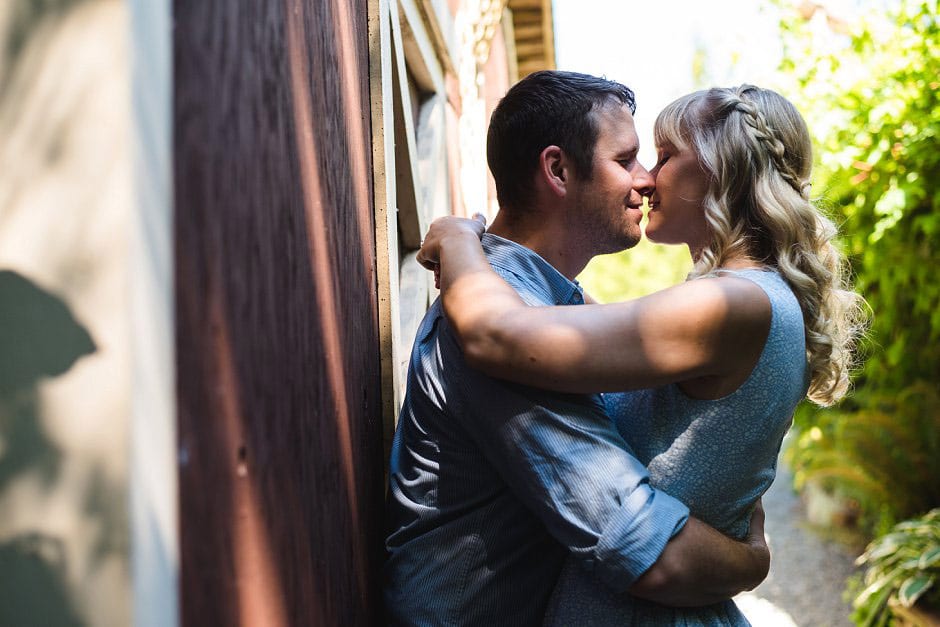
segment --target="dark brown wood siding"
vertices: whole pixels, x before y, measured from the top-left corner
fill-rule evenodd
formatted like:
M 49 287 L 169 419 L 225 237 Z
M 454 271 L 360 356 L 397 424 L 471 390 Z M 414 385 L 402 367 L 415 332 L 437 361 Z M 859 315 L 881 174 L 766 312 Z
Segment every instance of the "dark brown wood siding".
M 174 131 L 176 306 L 180 465 L 181 613 L 183 625 L 367 625 L 381 618 L 379 579 L 382 532 L 382 466 L 379 363 L 372 194 L 366 0 L 174 0 Z

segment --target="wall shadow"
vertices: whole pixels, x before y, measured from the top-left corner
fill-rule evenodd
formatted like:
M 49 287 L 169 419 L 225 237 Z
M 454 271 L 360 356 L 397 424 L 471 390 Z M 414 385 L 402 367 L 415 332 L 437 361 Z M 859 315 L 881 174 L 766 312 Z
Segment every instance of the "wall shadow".
M 61 454 L 42 432 L 37 415 L 37 387 L 41 379 L 60 376 L 69 370 L 80 357 L 94 353 L 96 346 L 89 333 L 75 318 L 66 304 L 56 296 L 40 288 L 18 273 L 8 270 L 0 270 L 0 438 L 4 444 L 0 457 L 0 493 L 6 488 L 12 478 L 26 469 L 38 470 L 45 481 L 53 481 Z
M 0 93 L 4 92 L 9 75 L 4 69 L 14 67 L 20 55 L 26 47 L 31 35 L 43 21 L 50 18 L 54 19 L 65 14 L 71 7 L 87 0 L 6 0 L 9 4 L 1 10 L 9 13 L 8 32 L 3 43 L 6 59 L 5 68 L 0 63 Z M 0 38 L 5 34 L 0 33 Z
M 0 270 L 0 444 L 0 495 L 17 477 L 27 473 L 35 473 L 46 487 L 51 487 L 57 479 L 62 453 L 48 438 L 41 427 L 38 403 L 38 385 L 44 379 L 63 375 L 82 357 L 95 352 L 96 346 L 89 333 L 61 299 L 37 286 L 24 276 L 10 270 Z M 68 626 L 81 624 L 70 602 L 65 581 L 66 552 L 61 540 L 41 533 L 25 533 L 0 542 L 0 624 L 22 626 L 41 625 Z
M 0 543 L 0 624 L 21 627 L 79 627 L 83 624 L 69 602 L 66 583 L 62 574 L 65 570 L 65 550 L 60 540 L 41 534 L 25 534 Z

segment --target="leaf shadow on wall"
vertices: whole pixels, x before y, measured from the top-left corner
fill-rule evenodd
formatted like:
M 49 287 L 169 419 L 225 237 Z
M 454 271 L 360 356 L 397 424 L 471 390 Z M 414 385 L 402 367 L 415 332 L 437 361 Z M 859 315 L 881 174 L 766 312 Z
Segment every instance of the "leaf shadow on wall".
M 56 480 L 62 454 L 41 429 L 38 412 L 38 385 L 44 379 L 63 375 L 83 356 L 95 353 L 96 347 L 89 333 L 74 317 L 66 304 L 58 297 L 40 288 L 18 273 L 0 269 L 0 495 L 19 475 L 34 472 L 43 484 L 50 485 Z M 64 581 L 66 566 L 65 554 L 60 540 L 40 533 L 25 533 L 0 542 L 0 625 L 45 625 L 68 626 L 81 624 L 69 602 Z

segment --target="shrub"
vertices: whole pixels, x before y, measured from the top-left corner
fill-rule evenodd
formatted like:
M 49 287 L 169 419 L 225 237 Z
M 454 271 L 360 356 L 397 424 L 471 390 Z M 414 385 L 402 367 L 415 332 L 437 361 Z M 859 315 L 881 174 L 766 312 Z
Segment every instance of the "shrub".
M 800 482 L 815 476 L 828 488 L 857 500 L 865 531 L 874 532 L 896 521 L 940 505 L 937 432 L 940 419 L 940 396 L 936 391 L 940 375 L 940 285 L 934 273 L 940 265 L 940 154 L 940 20 L 937 0 L 898 3 L 891 13 L 869 13 L 833 31 L 824 20 L 791 19 L 784 23 L 786 59 L 783 69 L 796 78 L 787 92 L 803 113 L 815 137 L 817 162 L 813 191 L 823 197 L 842 226 L 844 247 L 850 256 L 858 287 L 871 306 L 873 318 L 865 365 L 857 380 L 857 393 L 835 410 L 801 405 L 794 421 L 802 433 L 789 453 Z
M 892 602 L 903 608 L 910 608 L 920 600 L 927 608 L 940 608 L 940 589 L 936 584 L 940 569 L 940 509 L 934 509 L 922 517 L 900 523 L 889 532 L 871 543 L 864 554 L 857 560 L 857 564 L 867 566 L 863 581 L 864 588 L 852 603 L 855 608 L 852 618 L 859 625 L 889 625 L 892 621 Z
M 803 431 L 787 452 L 798 489 L 808 481 L 814 481 L 832 493 L 837 493 L 855 503 L 860 511 L 860 528 L 870 534 L 881 533 L 898 521 L 906 519 L 940 505 L 940 414 L 935 410 L 940 404 L 940 395 L 934 387 L 921 381 L 893 395 L 861 389 L 852 401 L 837 409 L 820 412 L 814 425 Z

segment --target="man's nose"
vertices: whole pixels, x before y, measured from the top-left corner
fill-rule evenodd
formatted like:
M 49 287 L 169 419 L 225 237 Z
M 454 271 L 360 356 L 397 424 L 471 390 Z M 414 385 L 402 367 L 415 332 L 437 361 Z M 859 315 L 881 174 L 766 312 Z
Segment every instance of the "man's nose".
M 633 188 L 643 196 L 650 196 L 655 188 L 655 179 L 647 169 L 637 161 L 637 167 L 633 177 Z

